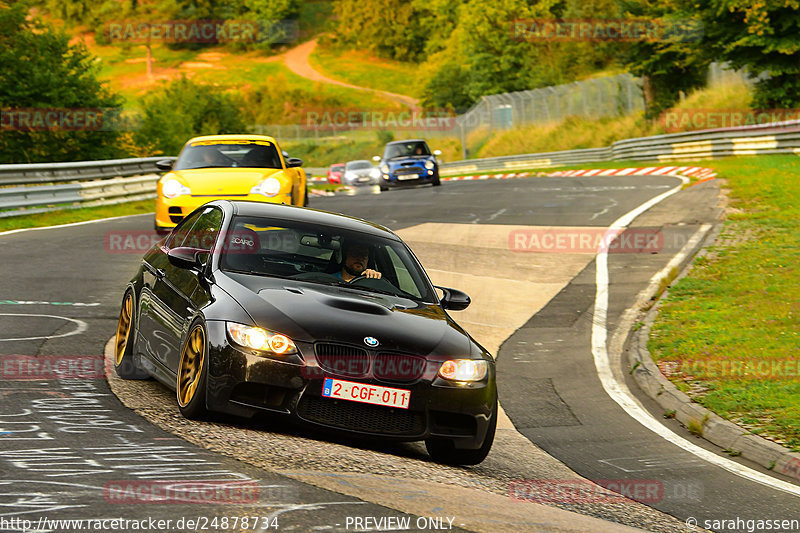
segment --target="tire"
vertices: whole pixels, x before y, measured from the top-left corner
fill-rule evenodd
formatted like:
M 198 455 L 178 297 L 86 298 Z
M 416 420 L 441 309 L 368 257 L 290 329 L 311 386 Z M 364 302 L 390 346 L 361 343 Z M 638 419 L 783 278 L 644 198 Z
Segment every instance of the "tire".
M 430 438 L 425 441 L 426 448 L 432 460 L 440 464 L 453 465 L 476 465 L 482 462 L 488 454 L 492 446 L 496 430 L 498 414 L 498 407 L 497 400 L 495 400 L 495 405 L 487 431 L 482 444 L 480 448 L 472 450 L 466 449 L 456 449 L 452 440 L 441 438 Z
M 196 320 L 191 326 L 181 351 L 181 355 L 178 367 L 176 383 L 176 396 L 180 412 L 186 419 L 201 419 L 207 414 L 206 403 L 206 385 L 209 362 L 208 357 L 208 350 L 207 331 L 202 321 Z
M 436 187 L 441 185 L 440 178 L 437 173 L 437 175 L 433 181 L 432 184 L 432 186 Z
M 308 207 L 309 205 L 309 198 L 307 185 L 306 185 L 304 194 L 304 198 L 303 207 Z
M 382 186 L 379 186 L 380 191 L 383 192 L 388 191 L 389 189 L 388 187 L 384 186 L 380 185 Z
M 115 338 L 114 353 L 114 367 L 115 371 L 120 378 L 132 380 L 139 379 L 147 379 L 150 377 L 147 372 L 139 368 L 135 361 L 133 353 L 133 337 L 135 334 L 135 324 L 136 308 L 132 289 L 128 289 L 124 295 L 119 317 L 117 330 Z

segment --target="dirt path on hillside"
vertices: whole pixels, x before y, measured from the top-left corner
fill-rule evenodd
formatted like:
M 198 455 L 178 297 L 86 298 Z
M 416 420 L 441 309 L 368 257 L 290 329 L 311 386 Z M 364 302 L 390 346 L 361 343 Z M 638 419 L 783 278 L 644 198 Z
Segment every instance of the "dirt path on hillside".
M 408 96 L 370 88 L 358 86 L 330 78 L 314 69 L 309 60 L 309 56 L 317 45 L 317 39 L 313 39 L 294 48 L 288 51 L 283 54 L 284 62 L 287 67 L 295 73 L 310 80 L 349 88 L 363 91 L 367 91 L 379 94 L 386 98 L 406 106 L 414 110 L 420 109 L 418 100 Z

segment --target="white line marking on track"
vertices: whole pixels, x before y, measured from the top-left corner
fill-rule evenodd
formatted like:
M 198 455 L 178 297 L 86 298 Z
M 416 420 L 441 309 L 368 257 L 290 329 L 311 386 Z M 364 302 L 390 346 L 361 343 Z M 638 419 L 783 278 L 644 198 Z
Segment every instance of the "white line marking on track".
M 663 425 L 650 414 L 632 394 L 625 383 L 617 380 L 613 372 L 606 344 L 607 338 L 607 317 L 609 292 L 608 250 L 600 250 L 596 258 L 596 293 L 592 331 L 592 351 L 598 376 L 607 394 L 632 418 L 667 441 L 700 458 L 745 479 L 800 497 L 800 486 L 777 479 L 715 454 L 686 440 Z M 675 176 L 683 181 L 680 185 L 649 200 L 616 220 L 608 229 L 607 233 L 627 227 L 637 216 L 680 190 L 690 180 L 681 176 Z M 704 228 L 700 228 L 669 263 L 679 264 L 701 237 Z M 659 277 L 662 271 L 653 278 Z
M 77 325 L 77 329 L 63 334 L 42 336 L 15 338 L 0 338 L 0 342 L 9 341 L 22 341 L 31 340 L 50 339 L 70 336 L 82 333 L 88 329 L 87 323 L 81 320 L 56 315 L 40 314 L 0 313 L 0 316 L 38 317 L 52 318 L 59 319 L 74 323 Z
M 143 216 L 147 215 L 152 217 L 155 213 L 141 213 L 143 214 L 127 215 L 120 216 L 84 221 L 58 225 L 28 228 L 24 228 L 0 232 L 0 236 L 30 231 L 43 230 L 68 227 L 84 225 L 131 217 Z

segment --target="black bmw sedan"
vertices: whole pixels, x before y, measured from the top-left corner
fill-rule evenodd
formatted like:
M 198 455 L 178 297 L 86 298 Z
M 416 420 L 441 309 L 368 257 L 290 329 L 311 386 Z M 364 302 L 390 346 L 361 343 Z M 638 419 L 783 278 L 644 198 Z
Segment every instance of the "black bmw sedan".
M 487 456 L 494 438 L 498 411 L 494 361 L 490 354 L 450 317 L 447 311 L 465 309 L 470 301 L 466 293 L 434 286 L 407 245 L 389 229 L 357 218 L 293 206 L 222 200 L 203 205 L 184 219 L 171 234 L 147 252 L 124 293 L 116 339 L 115 368 L 120 377 L 130 379 L 153 377 L 176 391 L 180 413 L 189 418 L 201 418 L 208 410 L 246 417 L 262 412 L 285 414 L 304 424 L 353 436 L 404 441 L 424 440 L 432 459 L 448 464 L 477 464 Z

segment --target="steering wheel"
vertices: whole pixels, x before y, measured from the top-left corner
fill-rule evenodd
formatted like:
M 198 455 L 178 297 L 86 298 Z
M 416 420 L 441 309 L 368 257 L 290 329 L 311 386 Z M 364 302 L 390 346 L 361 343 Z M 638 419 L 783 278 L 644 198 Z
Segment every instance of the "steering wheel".
M 356 281 L 363 279 L 367 279 L 367 276 L 363 274 L 361 274 L 351 279 L 348 283 L 353 283 Z

